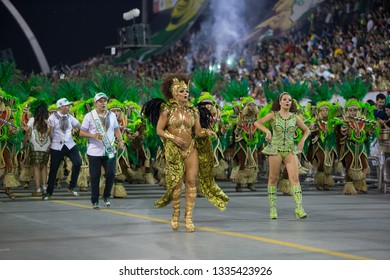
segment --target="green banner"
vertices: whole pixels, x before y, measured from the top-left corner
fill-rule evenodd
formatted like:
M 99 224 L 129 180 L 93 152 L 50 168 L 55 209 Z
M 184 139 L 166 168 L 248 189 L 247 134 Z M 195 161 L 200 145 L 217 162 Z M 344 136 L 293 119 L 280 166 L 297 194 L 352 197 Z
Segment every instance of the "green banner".
M 114 59 L 114 63 L 122 63 L 126 61 L 130 58 L 134 58 L 142 61 L 153 55 L 158 54 L 163 52 L 183 36 L 187 30 L 191 27 L 200 14 L 202 13 L 208 2 L 208 0 L 178 0 L 173 8 L 165 12 L 167 13 L 162 12 L 156 19 L 152 21 L 151 26 L 158 26 L 159 28 L 154 33 L 151 38 L 151 45 L 156 47 L 150 47 L 138 48 L 136 51 L 132 50 L 128 50 L 122 55 Z

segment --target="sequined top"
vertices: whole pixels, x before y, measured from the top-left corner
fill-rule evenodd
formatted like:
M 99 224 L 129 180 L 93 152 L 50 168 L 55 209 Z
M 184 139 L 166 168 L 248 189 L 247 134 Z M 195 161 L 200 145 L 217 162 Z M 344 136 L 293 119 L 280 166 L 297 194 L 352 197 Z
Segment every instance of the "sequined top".
M 196 109 L 190 102 L 183 106 L 180 106 L 176 103 L 170 103 L 163 107 L 162 109 L 167 111 L 168 120 L 166 130 L 170 133 L 175 136 L 181 137 L 185 141 L 185 145 L 181 149 L 181 154 L 184 159 L 194 150 L 193 128 L 195 124 Z
M 287 118 L 282 117 L 279 112 L 276 112 L 274 121 L 272 121 L 271 125 L 273 133 L 271 142 L 263 151 L 264 154 L 270 155 L 274 155 L 280 152 L 292 152 L 295 154 L 301 153 L 297 149 L 294 140 L 294 136 L 297 124 L 296 123 L 296 115 L 291 113 L 289 117 Z

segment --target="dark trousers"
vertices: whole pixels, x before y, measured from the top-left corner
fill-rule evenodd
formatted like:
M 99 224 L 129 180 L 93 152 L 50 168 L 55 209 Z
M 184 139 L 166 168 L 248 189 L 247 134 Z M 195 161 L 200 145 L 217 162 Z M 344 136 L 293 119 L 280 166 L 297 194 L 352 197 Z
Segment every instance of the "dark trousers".
M 110 160 L 105 156 L 92 156 L 88 155 L 89 162 L 89 166 L 91 185 L 91 203 L 99 203 L 99 190 L 101 171 L 102 166 L 105 170 L 105 186 L 103 196 L 104 199 L 110 197 L 112 188 L 114 183 L 116 170 L 116 157 Z
M 61 151 L 51 149 L 50 151 L 51 159 L 50 164 L 50 168 L 48 182 L 48 186 L 47 193 L 51 196 L 53 193 L 54 187 L 59 167 L 61 162 L 65 156 L 69 157 L 72 163 L 72 169 L 71 180 L 69 186 L 72 189 L 76 187 L 78 178 L 80 172 L 82 161 L 78 150 L 76 146 L 75 146 L 69 150 L 65 144 Z

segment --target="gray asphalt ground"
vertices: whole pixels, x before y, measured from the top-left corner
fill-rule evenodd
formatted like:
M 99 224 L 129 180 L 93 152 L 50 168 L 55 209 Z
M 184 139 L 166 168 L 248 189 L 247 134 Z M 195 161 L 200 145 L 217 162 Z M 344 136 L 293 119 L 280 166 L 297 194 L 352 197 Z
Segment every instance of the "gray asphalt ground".
M 16 189 L 17 199 L 12 201 L 6 197 L 4 193 L 0 193 L 0 260 L 7 260 L 213 260 L 358 260 L 363 259 L 390 260 L 390 195 L 379 191 L 376 184 L 371 184 L 368 193 L 351 196 L 341 195 L 342 185 L 336 185 L 333 190 L 325 192 L 316 190 L 310 180 L 302 183 L 303 193 L 303 204 L 308 215 L 306 219 L 296 220 L 294 210 L 295 205 L 292 197 L 278 194 L 278 220 L 270 220 L 265 182 L 258 182 L 256 193 L 246 189 L 241 193 L 235 192 L 235 185 L 230 182 L 218 182 L 230 199 L 227 210 L 222 212 L 213 206 L 203 197 L 197 199 L 194 214 L 195 233 L 186 233 L 182 216 L 182 224 L 177 232 L 172 231 L 169 224 L 172 211 L 170 206 L 160 209 L 154 207 L 153 202 L 165 192 L 160 185 L 124 184 L 129 197 L 112 199 L 112 207 L 99 210 L 92 210 L 89 192 L 84 192 L 78 197 L 72 197 L 64 184 L 61 189 L 56 189 L 52 199 L 45 201 L 31 196 L 31 190 Z M 184 210 L 184 194 L 182 200 L 182 210 Z

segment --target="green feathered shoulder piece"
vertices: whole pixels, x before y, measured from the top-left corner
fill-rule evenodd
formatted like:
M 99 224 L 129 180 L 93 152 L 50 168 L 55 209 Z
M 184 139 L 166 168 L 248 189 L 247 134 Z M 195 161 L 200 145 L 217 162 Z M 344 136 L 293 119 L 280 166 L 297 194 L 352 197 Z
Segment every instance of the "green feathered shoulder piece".
M 271 112 L 272 104 L 273 103 L 269 103 L 267 104 L 261 108 L 261 109 L 258 114 L 258 117 L 259 119 L 264 117 L 269 113 Z
M 316 121 L 316 117 L 312 114 L 313 110 L 312 104 L 308 102 L 304 107 L 303 112 L 304 112 L 303 117 L 303 121 L 307 126 Z
M 81 124 L 82 123 L 85 116 L 88 112 L 87 107 L 86 105 L 88 101 L 81 99 L 83 100 L 78 100 L 73 103 L 70 109 L 70 114 L 74 116 L 80 123 Z M 86 154 L 87 149 L 87 145 L 88 139 L 84 137 L 79 137 L 76 135 L 74 135 L 73 138 L 81 154 Z M 93 101 L 93 98 L 92 100 L 89 101 Z
M 370 136 L 370 140 L 376 139 L 379 135 L 381 129 L 374 115 L 374 110 L 377 108 L 374 106 L 372 106 L 368 103 L 363 103 L 361 104 L 362 108 L 362 111 L 365 118 L 368 122 L 366 120 L 366 125 L 369 130 L 371 131 Z
M 230 104 L 227 104 L 222 108 L 221 113 L 221 119 L 223 120 L 223 124 L 228 124 L 228 123 L 232 124 L 229 129 L 232 129 L 234 125 L 236 125 L 238 121 L 238 115 L 233 108 L 234 107 Z
M 138 127 L 143 123 L 143 121 L 141 117 L 141 107 L 136 103 L 132 101 L 126 101 L 122 104 L 124 104 L 125 112 L 127 117 L 128 123 L 127 125 L 131 132 L 135 132 Z
M 81 124 L 83 120 L 88 111 L 85 105 L 87 101 L 83 100 L 77 100 L 79 101 L 75 101 L 70 109 L 70 112 Z
M 260 119 L 264 117 L 271 112 L 272 104 L 273 103 L 268 103 L 263 107 L 261 108 L 258 114 L 258 119 Z M 265 139 L 265 134 L 263 131 L 259 131 L 260 135 L 260 140 L 261 144 L 264 144 L 266 142 Z M 271 130 L 271 123 L 269 122 L 267 122 L 263 124 L 267 129 Z
M 328 113 L 328 119 L 327 128 L 329 132 L 334 133 L 337 126 L 345 123 L 343 119 L 342 113 L 342 109 L 343 110 L 341 105 L 338 101 L 336 104 L 330 106 Z

